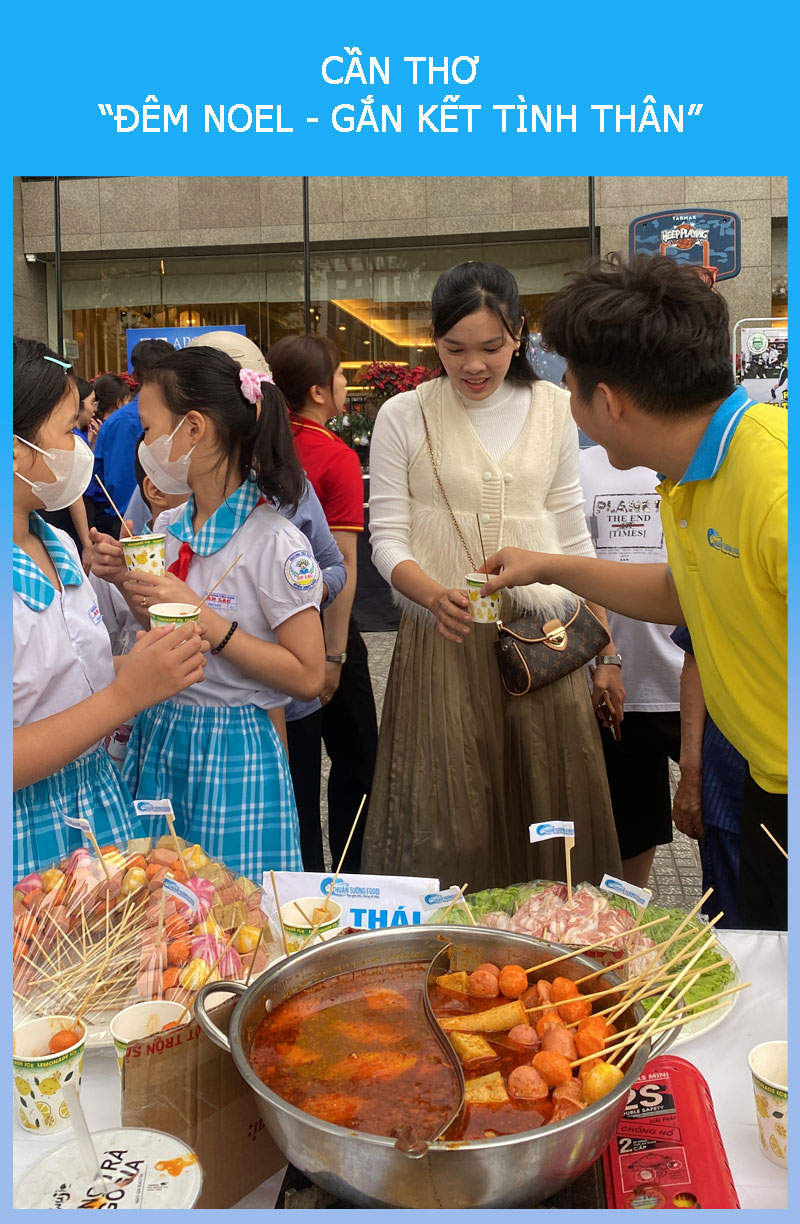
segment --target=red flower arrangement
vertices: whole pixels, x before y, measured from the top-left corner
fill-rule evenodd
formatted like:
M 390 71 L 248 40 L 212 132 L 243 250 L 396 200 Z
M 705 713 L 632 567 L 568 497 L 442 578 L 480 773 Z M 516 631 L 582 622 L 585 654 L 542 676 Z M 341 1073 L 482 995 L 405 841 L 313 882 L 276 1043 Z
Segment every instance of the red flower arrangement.
M 368 385 L 377 391 L 392 395 L 415 389 L 418 385 L 435 377 L 438 371 L 421 366 L 411 367 L 392 362 L 374 361 L 363 366 L 355 373 L 354 382 L 360 385 Z

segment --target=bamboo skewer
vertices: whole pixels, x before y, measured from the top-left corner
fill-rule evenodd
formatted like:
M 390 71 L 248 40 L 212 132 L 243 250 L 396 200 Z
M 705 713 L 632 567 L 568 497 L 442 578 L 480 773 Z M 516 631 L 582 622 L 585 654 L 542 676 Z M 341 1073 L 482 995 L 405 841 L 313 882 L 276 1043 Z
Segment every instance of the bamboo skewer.
M 650 1036 L 657 1036 L 673 1028 L 680 1027 L 701 1015 L 718 1010 L 729 1005 L 727 1001 L 716 1001 L 749 987 L 752 983 L 744 983 L 738 986 L 711 996 L 706 1000 L 676 1008 L 676 1014 L 687 1013 L 680 1018 L 674 1018 L 662 1023 L 663 1014 L 657 1018 L 657 1026 L 651 1031 Z M 571 1062 L 573 1068 L 593 1059 L 605 1059 L 606 1055 L 621 1051 L 628 1042 L 623 1040 L 595 1054 L 587 1055 Z M 706 1002 L 714 1002 L 714 1006 L 706 1007 Z M 626 1035 L 633 1030 L 625 1030 Z M 614 1034 L 615 1038 L 622 1034 Z
M 368 796 L 364 793 L 337 867 L 336 872 L 325 896 L 325 900 L 322 908 L 327 911 L 330 898 L 341 873 L 344 861 L 357 825 Z M 314 927 L 310 934 L 301 946 L 301 950 L 313 942 L 320 928 L 324 924 L 325 919 Z
M 667 971 L 670 967 L 683 961 L 690 950 L 724 914 L 721 910 L 710 923 L 688 940 L 677 954 L 668 961 L 656 966 L 653 971 L 646 971 L 629 982 L 617 1009 L 609 1015 L 609 1021 L 613 1022 L 616 1016 L 626 1008 L 649 994 L 653 985 L 667 977 Z M 637 984 L 646 979 L 648 984 L 643 988 Z
M 685 1002 L 680 1004 L 680 996 L 676 1002 L 681 1005 L 675 1007 L 674 1014 L 680 1014 L 686 1012 L 701 1014 L 705 1010 L 708 1003 L 731 996 L 750 986 L 749 982 L 726 988 L 708 996 L 690 1003 Z M 622 1038 L 631 1036 L 652 1013 L 650 1010 L 642 1020 L 625 1029 L 620 1030 L 612 1036 L 615 1042 Z M 708 969 L 701 969 L 693 977 L 693 982 L 697 981 Z M 652 1017 L 660 1023 L 665 1013 L 662 1012 L 658 1017 Z M 687 985 L 683 995 L 684 999 L 691 986 Z
M 447 916 L 458 902 L 458 901 L 462 899 L 465 891 L 468 886 L 468 883 L 464 883 L 439 919 L 439 924 L 442 924 Z
M 288 958 L 289 950 L 280 905 L 275 877 L 274 870 L 270 870 L 270 877 L 282 939 L 284 953 Z
M 662 995 L 658 1002 L 651 1011 L 647 1012 L 631 1029 L 626 1042 L 622 1043 L 623 1048 L 630 1046 L 629 1051 L 623 1056 L 626 1060 L 630 1053 L 635 1052 L 667 1016 L 672 1014 L 680 1005 L 682 1001 L 682 995 L 677 995 L 669 1001 L 659 1013 L 659 1005 L 667 995 Z M 695 985 L 701 975 L 698 973 L 693 975 L 686 985 L 685 989 L 686 993 Z M 619 1051 L 615 1051 L 607 1061 L 613 1064 Z
M 582 946 L 574 950 L 531 967 L 526 970 L 527 974 L 534 973 L 551 966 L 573 958 L 578 955 L 583 955 L 590 950 L 607 946 L 609 937 L 605 937 L 587 945 Z M 631 928 L 612 938 L 621 938 L 626 939 L 630 936 L 638 933 L 653 926 L 664 922 L 664 918 L 658 918 Z M 649 949 L 645 949 L 640 955 L 645 955 Z
M 760 827 L 767 835 L 788 862 L 788 854 L 767 827 L 762 822 Z
M 630 962 L 640 959 L 645 956 L 649 956 L 659 950 L 664 950 L 676 941 L 677 933 L 673 934 L 660 943 L 653 945 L 621 960 L 612 963 L 575 980 L 575 984 L 578 985 L 602 974 L 608 972 L 614 972 L 621 967 Z M 723 915 L 719 914 L 714 921 L 716 922 Z M 655 971 L 659 966 L 654 966 Z
M 687 976 L 701 955 L 710 948 L 716 938 L 712 935 L 694 954 L 688 963 L 680 970 L 676 976 L 671 979 L 656 1000 L 654 1008 L 658 1009 L 666 999 Z
M 238 563 L 242 558 L 244 554 L 240 553 L 193 609 L 194 612 L 198 611 L 199 609 L 211 595 L 219 586 L 224 579 Z
M 485 570 L 486 564 L 486 557 L 480 522 L 480 515 L 476 512 L 476 518 L 480 543 L 482 556 Z
M 249 985 L 255 964 L 257 955 L 259 951 L 264 935 L 265 926 L 263 924 L 260 929 L 258 938 L 248 970 L 245 980 L 245 986 Z
M 186 866 L 179 840 L 176 833 L 174 819 L 174 813 L 170 811 L 166 813 L 166 819 L 182 869 L 188 880 L 190 874 Z
M 95 474 L 95 478 L 102 491 L 128 534 L 128 538 L 134 538 L 133 533 L 113 500 L 110 494 L 103 484 L 99 477 Z
M 729 957 L 725 959 L 703 968 L 699 971 L 701 975 L 718 970 L 724 966 L 732 963 Z M 614 1003 L 601 1010 L 592 1010 L 592 1016 L 606 1016 L 613 1011 L 617 1009 L 618 1004 Z M 580 1024 L 580 1020 L 567 1023 L 565 1027 L 569 1028 L 576 1027 Z

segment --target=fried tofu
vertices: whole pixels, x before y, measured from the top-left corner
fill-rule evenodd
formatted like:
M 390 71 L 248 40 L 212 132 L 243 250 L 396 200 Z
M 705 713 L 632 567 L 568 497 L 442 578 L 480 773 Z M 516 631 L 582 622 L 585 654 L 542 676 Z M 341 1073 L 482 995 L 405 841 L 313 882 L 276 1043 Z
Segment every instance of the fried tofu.
M 438 986 L 451 991 L 466 994 L 467 992 L 467 983 L 468 975 L 466 971 L 459 971 L 438 976 L 436 980 Z
M 498 1032 L 507 1031 L 516 1025 L 529 1023 L 527 1012 L 520 999 L 502 1005 L 470 1014 L 443 1018 L 439 1020 L 440 1025 L 446 1032 Z
M 467 1034 L 455 1032 L 450 1035 L 450 1040 L 461 1061 L 466 1064 L 492 1059 L 499 1057 L 497 1053 L 486 1039 L 478 1034 Z
M 466 1104 L 507 1103 L 510 1099 L 502 1076 L 499 1070 L 483 1076 L 466 1080 Z

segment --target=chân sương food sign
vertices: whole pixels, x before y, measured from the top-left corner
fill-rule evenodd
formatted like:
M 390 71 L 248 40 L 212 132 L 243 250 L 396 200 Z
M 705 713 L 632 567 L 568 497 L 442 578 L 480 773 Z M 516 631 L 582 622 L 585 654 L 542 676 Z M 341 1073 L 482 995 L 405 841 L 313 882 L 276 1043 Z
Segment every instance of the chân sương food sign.
M 629 254 L 664 255 L 695 267 L 708 269 L 715 281 L 729 279 L 737 275 L 741 267 L 741 220 L 737 214 L 727 211 L 684 209 L 666 210 L 637 217 L 629 225 Z

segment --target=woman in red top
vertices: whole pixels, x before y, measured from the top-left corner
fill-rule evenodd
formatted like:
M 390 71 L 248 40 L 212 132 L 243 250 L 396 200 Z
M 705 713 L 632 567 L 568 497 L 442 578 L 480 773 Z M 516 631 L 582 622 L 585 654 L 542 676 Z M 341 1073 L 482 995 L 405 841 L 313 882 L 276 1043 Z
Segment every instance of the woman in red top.
M 364 793 L 370 795 L 377 744 L 377 722 L 365 643 L 350 617 L 356 588 L 356 537 L 364 528 L 364 489 L 359 459 L 353 450 L 327 428 L 325 423 L 345 409 L 347 381 L 336 345 L 325 336 L 303 335 L 281 339 L 269 350 L 268 359 L 275 382 L 289 403 L 296 453 L 321 503 L 332 534 L 343 555 L 347 573 L 346 587 L 322 614 L 326 646 L 326 683 L 319 700 L 299 707 L 295 702 L 286 710 L 290 762 L 300 822 L 302 855 L 306 870 L 325 870 L 320 824 L 321 741 L 332 763 L 328 784 L 328 829 L 333 865 L 338 864 Z M 359 871 L 366 805 L 343 864 L 346 871 Z

